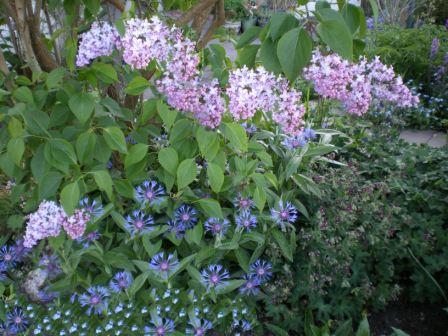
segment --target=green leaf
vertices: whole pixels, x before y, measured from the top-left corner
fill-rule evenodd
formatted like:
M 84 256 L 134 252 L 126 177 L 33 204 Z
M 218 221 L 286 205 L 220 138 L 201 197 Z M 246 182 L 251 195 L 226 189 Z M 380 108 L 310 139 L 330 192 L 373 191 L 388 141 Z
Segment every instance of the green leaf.
M 105 191 L 109 198 L 110 199 L 114 198 L 113 197 L 113 190 L 112 192 L 113 183 L 112 179 L 108 171 L 106 170 L 102 170 L 100 171 L 96 171 L 92 173 L 94 177 L 94 179 L 100 190 L 101 190 Z
M 121 153 L 126 153 L 127 151 L 125 136 L 124 135 L 120 128 L 115 126 L 111 126 L 104 129 L 103 136 L 110 149 L 119 151 Z
M 266 323 L 266 327 L 272 332 L 273 332 L 275 336 L 287 336 L 289 335 L 288 332 L 279 327 L 272 324 Z
M 349 319 L 340 324 L 337 330 L 335 331 L 334 336 L 342 336 L 351 335 L 353 331 L 352 330 L 352 321 L 353 320 Z
M 178 167 L 177 170 L 177 185 L 179 190 L 184 188 L 194 181 L 195 177 L 196 179 L 197 169 L 196 164 L 194 159 L 187 159 L 183 161 L 182 161 Z
M 208 162 L 212 161 L 216 156 L 218 152 L 220 147 L 219 138 L 218 134 L 215 132 L 204 130 L 206 129 L 201 126 L 197 128 L 196 134 L 196 138 L 199 146 L 200 153 L 205 157 Z
M 247 273 L 249 273 L 249 256 L 247 252 L 242 248 L 239 248 L 233 251 L 237 260 L 241 268 Z
M 152 244 L 150 240 L 148 235 L 143 235 L 142 240 L 142 242 L 143 246 L 149 257 L 150 258 L 152 258 L 160 249 L 162 244 L 162 240 L 158 240 L 155 244 Z
M 171 144 L 176 145 L 177 142 L 183 141 L 188 138 L 192 135 L 192 131 L 194 128 L 194 126 L 191 120 L 187 119 L 181 119 L 176 122 L 175 123 L 170 132 L 170 135 L 169 140 Z
M 364 317 L 364 318 L 361 322 L 359 326 L 355 336 L 370 336 L 370 329 L 368 321 L 366 317 Z
M 54 196 L 58 190 L 62 180 L 63 175 L 58 172 L 54 171 L 49 171 L 43 176 L 38 185 L 39 195 L 39 199 L 41 200 L 50 198 Z
M 125 167 L 128 167 L 141 161 L 145 158 L 148 150 L 148 146 L 144 144 L 136 144 L 132 146 L 131 146 L 125 159 Z
M 270 38 L 266 38 L 263 42 L 261 46 L 260 55 L 260 60 L 265 68 L 269 71 L 273 72 L 277 74 L 281 72 L 282 68 L 279 60 L 277 54 L 277 43 Z
M 375 29 L 378 23 L 379 11 L 378 5 L 376 0 L 369 0 L 370 6 L 371 6 L 374 19 L 375 27 Z
M 60 85 L 66 73 L 66 72 L 65 68 L 60 67 L 53 70 L 47 75 L 45 83 L 48 89 L 50 90 Z
M 238 50 L 238 55 L 236 61 L 235 61 L 238 66 L 241 67 L 245 65 L 250 68 L 254 67 L 256 58 L 256 56 L 260 47 L 260 45 L 248 45 L 243 48 Z
M 198 201 L 199 205 L 204 212 L 208 217 L 223 218 L 223 216 L 221 208 L 219 202 L 213 199 L 207 198 L 205 199 L 201 199 Z
M 73 95 L 69 100 L 68 104 L 71 110 L 82 125 L 90 118 L 93 112 L 94 108 L 95 102 L 92 96 L 88 93 L 80 92 L 80 93 Z
M 135 278 L 129 289 L 129 293 L 130 297 L 134 297 L 137 292 L 141 289 L 148 278 L 150 274 L 150 271 L 146 271 Z
M 196 256 L 196 253 L 193 254 L 188 256 L 180 260 L 179 264 L 173 273 L 170 274 L 169 277 L 171 279 L 184 270 L 191 262 Z
M 293 260 L 293 253 L 292 248 L 289 243 L 288 240 L 283 233 L 278 230 L 274 229 L 272 232 L 274 238 L 280 248 L 280 250 L 283 255 L 288 261 L 292 262 Z
M 161 149 L 158 154 L 158 158 L 159 162 L 164 169 L 172 175 L 175 176 L 177 171 L 178 163 L 178 155 L 175 149 L 171 147 L 167 147 L 162 149 Z
M 90 132 L 87 132 L 80 134 L 76 142 L 76 150 L 78 157 L 79 161 L 84 164 L 85 163 L 90 161 L 93 160 L 94 156 L 94 152 L 96 141 L 96 136 L 94 133 Z
M 125 91 L 126 94 L 136 96 L 142 94 L 146 89 L 150 87 L 150 85 L 148 81 L 144 78 L 140 76 L 137 76 L 132 79 L 130 83 L 126 86 Z
M 22 138 L 13 138 L 8 141 L 7 148 L 7 153 L 9 158 L 18 166 L 19 166 L 25 150 L 25 144 Z
M 240 37 L 235 47 L 237 49 L 239 49 L 249 44 L 255 40 L 259 35 L 261 28 L 257 26 L 252 26 L 243 33 Z
M 257 186 L 254 192 L 253 197 L 254 202 L 260 212 L 262 212 L 264 208 L 266 201 L 266 193 L 263 187 Z
M 9 122 L 8 125 L 8 131 L 12 138 L 17 138 L 22 136 L 23 134 L 23 127 L 21 121 L 20 121 L 17 119 L 12 117 Z
M 353 36 L 358 30 L 359 30 L 361 26 L 361 22 L 362 14 L 360 13 L 361 9 L 359 7 L 349 3 L 346 3 L 342 9 L 342 15 L 345 21 L 345 22 Z
M 102 81 L 107 84 L 111 84 L 117 82 L 118 82 L 118 78 L 117 73 L 113 66 L 112 65 L 99 62 L 95 62 L 92 66 L 92 67 L 95 71 L 98 78 Z
M 60 197 L 60 202 L 64 209 L 67 214 L 68 215 L 72 215 L 74 211 L 78 204 L 80 197 L 80 192 L 78 184 L 78 182 L 74 182 L 72 183 L 67 185 L 62 189 Z
M 33 104 L 34 102 L 33 94 L 29 88 L 25 86 L 21 86 L 13 91 L 13 98 L 17 100 L 18 101 L 30 104 Z
M 409 334 L 400 329 L 399 329 L 392 327 L 393 332 L 391 336 L 410 336 Z
M 332 50 L 336 52 L 344 58 L 351 60 L 353 55 L 353 42 L 351 34 L 346 24 L 337 20 L 329 20 L 319 23 L 316 28 L 316 29 L 320 37 Z
M 216 292 L 219 295 L 223 295 L 231 292 L 243 285 L 245 282 L 245 280 L 229 280 L 231 281 L 227 281 L 225 286 L 223 286 L 217 289 Z
M 173 125 L 175 121 L 177 116 L 177 112 L 173 110 L 170 109 L 164 102 L 160 101 L 157 104 L 157 110 L 159 114 L 159 115 L 164 123 L 166 130 L 170 130 Z
M 215 193 L 218 193 L 221 189 L 222 186 L 224 182 L 224 173 L 222 169 L 217 165 L 213 163 L 208 163 L 207 168 L 207 174 L 211 188 Z
M 83 1 L 89 11 L 93 16 L 96 15 L 100 8 L 100 0 L 85 0 Z
M 222 123 L 220 129 L 223 134 L 227 140 L 229 140 L 231 146 L 237 150 L 243 152 L 247 152 L 248 148 L 248 140 L 247 135 L 245 129 L 241 125 L 234 123 Z
M 270 28 L 270 35 L 273 41 L 277 40 L 292 29 L 298 26 L 298 22 L 296 18 L 290 14 L 286 13 L 276 13 L 271 17 Z
M 307 31 L 302 28 L 295 28 L 287 33 L 279 40 L 277 50 L 277 55 L 283 71 L 288 79 L 292 82 L 299 76 L 301 70 L 307 65 L 311 58 L 312 50 L 312 41 Z
M 143 112 L 141 118 L 141 123 L 145 123 L 156 115 L 157 111 L 157 100 L 155 99 L 151 99 L 143 102 Z
M 197 223 L 194 228 L 190 230 L 187 230 L 187 233 L 185 234 L 185 238 L 187 242 L 191 245 L 193 243 L 199 246 L 200 246 L 201 240 L 203 236 L 203 227 L 202 223 Z

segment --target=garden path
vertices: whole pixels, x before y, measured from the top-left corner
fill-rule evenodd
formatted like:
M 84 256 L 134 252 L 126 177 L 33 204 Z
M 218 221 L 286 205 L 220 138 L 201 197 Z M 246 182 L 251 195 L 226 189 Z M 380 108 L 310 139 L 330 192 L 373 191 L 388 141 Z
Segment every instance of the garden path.
M 431 130 L 421 130 L 407 129 L 400 132 L 400 138 L 410 143 L 421 144 L 427 144 L 432 147 L 440 148 L 448 144 L 447 139 L 447 134 L 442 132 L 438 132 Z

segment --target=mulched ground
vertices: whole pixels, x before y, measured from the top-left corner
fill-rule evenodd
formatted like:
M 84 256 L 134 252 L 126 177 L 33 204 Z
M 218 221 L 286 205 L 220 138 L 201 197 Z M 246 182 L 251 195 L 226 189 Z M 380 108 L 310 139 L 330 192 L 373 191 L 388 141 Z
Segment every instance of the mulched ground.
M 373 313 L 368 317 L 372 336 L 389 336 L 392 332 L 392 327 L 398 328 L 412 336 L 448 336 L 448 312 L 443 310 L 444 305 L 409 303 L 402 303 L 398 302 L 393 304 L 388 305 L 384 311 Z

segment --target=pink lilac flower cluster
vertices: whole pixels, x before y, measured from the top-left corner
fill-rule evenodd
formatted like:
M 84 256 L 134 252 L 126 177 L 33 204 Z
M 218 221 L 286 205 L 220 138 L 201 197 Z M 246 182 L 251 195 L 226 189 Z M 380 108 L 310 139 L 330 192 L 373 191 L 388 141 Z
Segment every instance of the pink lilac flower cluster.
M 303 128 L 303 116 L 305 112 L 304 106 L 300 104 L 301 94 L 299 91 L 290 88 L 286 79 L 278 77 L 271 73 L 260 67 L 254 70 L 244 67 L 232 71 L 229 76 L 229 81 L 226 93 L 229 98 L 229 103 L 228 108 L 234 119 L 239 120 L 247 120 L 253 117 L 257 110 L 260 110 L 272 113 L 272 119 L 282 127 L 283 131 L 291 135 L 296 135 L 300 134 Z
M 87 224 L 90 220 L 90 216 L 85 210 L 81 209 L 76 209 L 72 216 L 66 216 L 65 213 L 60 217 L 60 221 L 62 226 L 68 235 L 72 239 L 77 239 L 81 238 L 85 231 Z
M 368 79 L 370 79 L 372 90 L 372 94 L 373 98 L 379 101 L 386 101 L 394 103 L 401 107 L 410 107 L 417 106 L 419 102 L 418 96 L 415 96 L 408 87 L 404 85 L 402 77 L 394 73 L 393 67 L 383 64 L 377 55 L 372 61 L 365 63 L 365 72 Z
M 171 48 L 170 42 L 172 33 L 169 27 L 164 24 L 158 17 L 152 17 L 151 20 L 135 18 L 130 19 L 125 22 L 125 33 L 121 40 L 121 47 L 123 50 L 123 58 L 125 62 L 135 69 L 143 69 L 147 67 L 152 60 L 157 60 L 160 62 L 166 61 L 170 52 Z
M 361 58 L 358 64 L 348 62 L 336 54 L 322 55 L 319 51 L 315 51 L 311 61 L 311 65 L 305 68 L 303 73 L 305 78 L 313 83 L 317 93 L 325 98 L 338 100 L 342 103 L 349 113 L 359 115 L 366 113 L 373 101 L 384 101 L 394 103 L 401 107 L 407 107 L 416 106 L 419 101 L 418 97 L 413 95 L 411 91 L 404 85 L 401 76 L 397 76 L 392 68 L 383 64 L 377 56 L 373 61 L 369 61 L 365 58 Z
M 277 85 L 277 79 L 274 74 L 267 72 L 264 68 L 260 67 L 255 70 L 249 69 L 245 66 L 242 68 L 231 71 L 229 75 L 228 87 L 226 93 L 229 98 L 229 103 L 228 107 L 231 114 L 235 120 L 247 120 L 253 117 L 257 110 L 270 111 L 273 109 L 275 102 L 275 89 Z
M 120 38 L 116 29 L 104 22 L 93 22 L 91 29 L 87 32 L 82 34 L 76 61 L 76 65 L 79 67 L 87 65 L 94 59 L 101 56 L 110 56 L 116 47 L 120 42 Z
M 87 223 L 90 219 L 90 217 L 86 211 L 77 209 L 73 216 L 67 216 L 62 207 L 52 201 L 43 201 L 39 206 L 36 212 L 29 215 L 23 245 L 28 248 L 30 248 L 37 244 L 41 240 L 50 237 L 55 237 L 59 235 L 62 227 L 72 239 L 76 239 L 82 236 L 86 228 Z

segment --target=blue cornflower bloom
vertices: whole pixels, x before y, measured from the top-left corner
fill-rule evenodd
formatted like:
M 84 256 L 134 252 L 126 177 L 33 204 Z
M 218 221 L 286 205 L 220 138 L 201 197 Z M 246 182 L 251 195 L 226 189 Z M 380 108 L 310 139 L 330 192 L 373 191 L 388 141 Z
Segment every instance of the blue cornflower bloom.
M 165 279 L 167 279 L 172 272 L 176 269 L 179 264 L 179 262 L 176 257 L 172 254 L 167 254 L 166 257 L 164 252 L 161 252 L 153 256 L 150 263 L 150 269 L 151 269 L 156 272 L 159 276 Z
M 282 145 L 287 148 L 291 150 L 293 150 L 299 147 L 303 147 L 306 145 L 307 141 L 303 136 L 303 134 L 295 136 L 287 137 L 282 141 Z
M 250 264 L 250 273 L 255 276 L 260 280 L 260 283 L 263 283 L 267 281 L 271 278 L 272 274 L 271 270 L 272 268 L 272 264 L 268 262 L 259 259 L 255 261 L 251 266 Z
M 16 259 L 15 248 L 11 246 L 4 245 L 0 250 L 0 262 L 2 263 L 8 268 L 14 267 L 16 264 Z
M 98 286 L 93 286 L 87 289 L 87 293 L 80 295 L 78 300 L 82 307 L 88 306 L 87 313 L 89 316 L 94 310 L 94 313 L 100 314 L 107 309 L 108 303 L 109 292 L 106 287 Z
M 240 126 L 244 126 L 243 127 L 249 135 L 251 135 L 257 131 L 257 127 L 253 124 L 244 122 L 240 124 L 242 125 Z
M 43 255 L 39 261 L 39 266 L 40 266 L 45 269 L 46 269 L 49 277 L 49 279 L 53 279 L 57 277 L 58 275 L 62 273 L 62 270 L 60 266 L 60 261 L 57 255 L 49 255 L 45 254 L 47 255 Z
M 31 249 L 26 247 L 23 245 L 24 241 L 23 239 L 18 239 L 15 244 L 14 246 L 15 258 L 17 262 L 19 262 L 23 261 L 26 256 L 31 252 Z
M 81 237 L 76 240 L 80 243 L 82 243 L 83 241 L 83 246 L 84 248 L 88 248 L 93 241 L 95 241 L 101 237 L 100 233 L 96 231 L 93 231 L 88 233 L 83 237 Z
M 249 198 L 243 197 L 243 196 L 240 192 L 234 200 L 234 206 L 240 210 L 240 211 L 249 210 L 254 207 L 254 201 Z
M 0 335 L 5 336 L 10 336 L 17 335 L 18 331 L 13 325 L 10 325 L 6 323 L 0 322 Z
M 196 318 L 194 320 L 190 320 L 189 324 L 192 326 L 186 329 L 186 334 L 188 335 L 201 336 L 205 336 L 208 330 L 212 329 L 213 326 L 211 322 L 207 320 L 203 319 L 203 320 Z
M 275 222 L 277 224 L 283 229 L 281 230 L 285 230 L 285 225 L 289 223 L 293 223 L 297 220 L 298 214 L 297 209 L 289 202 L 284 202 L 280 200 L 277 207 L 272 209 L 271 210 L 271 215 Z
M 145 328 L 145 332 L 150 335 L 153 336 L 163 336 L 168 335 L 176 330 L 175 329 L 174 321 L 170 319 L 166 319 L 158 318 L 156 320 L 152 319 L 151 320 L 151 325 L 146 327 Z
M 198 220 L 197 215 L 197 211 L 192 207 L 187 205 L 183 205 L 177 209 L 176 210 L 174 214 L 175 218 L 177 222 L 182 224 L 187 230 L 193 228 L 195 224 L 196 224 Z
M 305 140 L 314 140 L 317 136 L 316 132 L 313 129 L 309 128 L 305 128 L 302 133 L 302 137 L 303 136 Z
M 206 269 L 201 270 L 201 281 L 204 286 L 208 289 L 212 288 L 220 288 L 226 284 L 225 280 L 229 278 L 229 272 L 222 267 L 224 266 L 217 264 L 213 265 L 209 265 Z
M 246 275 L 245 274 L 244 279 L 246 281 L 239 289 L 240 293 L 244 295 L 255 295 L 259 293 L 260 280 L 256 276 L 252 275 Z
M 165 195 L 165 189 L 159 184 L 155 181 L 148 181 L 146 180 L 140 185 L 136 187 L 135 192 L 135 196 L 138 202 L 143 205 L 147 204 L 151 206 L 159 204 L 162 199 L 161 197 Z
M 131 273 L 127 271 L 123 271 L 116 274 L 110 282 L 110 287 L 112 291 L 118 293 L 124 291 L 129 288 L 133 281 L 133 278 Z
M 29 323 L 22 308 L 18 307 L 15 307 L 12 312 L 6 314 L 6 321 L 7 325 L 12 327 L 12 329 L 16 331 L 18 333 L 24 332 L 28 327 Z
M 2 262 L 0 262 L 0 281 L 3 281 L 7 279 L 7 268 L 6 264 L 5 264 Z
M 184 237 L 186 230 L 184 225 L 174 220 L 169 220 L 171 221 L 168 221 L 169 230 L 167 231 L 174 233 L 176 237 L 176 238 L 180 239 L 183 237 Z
M 236 216 L 235 220 L 238 228 L 243 228 L 248 232 L 250 232 L 253 227 L 254 229 L 257 225 L 257 220 L 256 216 L 252 215 L 250 211 L 248 210 L 244 210 Z
M 88 197 L 84 197 L 79 203 L 79 206 L 84 210 L 92 217 L 98 218 L 98 217 L 102 216 L 104 211 L 103 209 L 103 205 L 95 200 L 90 201 Z
M 225 235 L 227 231 L 230 226 L 230 222 L 226 219 L 221 219 L 212 217 L 212 218 L 207 219 L 205 223 L 204 224 L 205 231 L 209 231 L 212 235 L 221 237 Z
M 142 211 L 136 210 L 132 212 L 132 214 L 127 216 L 126 220 L 125 229 L 130 233 L 131 237 L 151 232 L 153 229 L 152 225 L 154 224 L 153 218 L 149 215 L 145 215 Z

